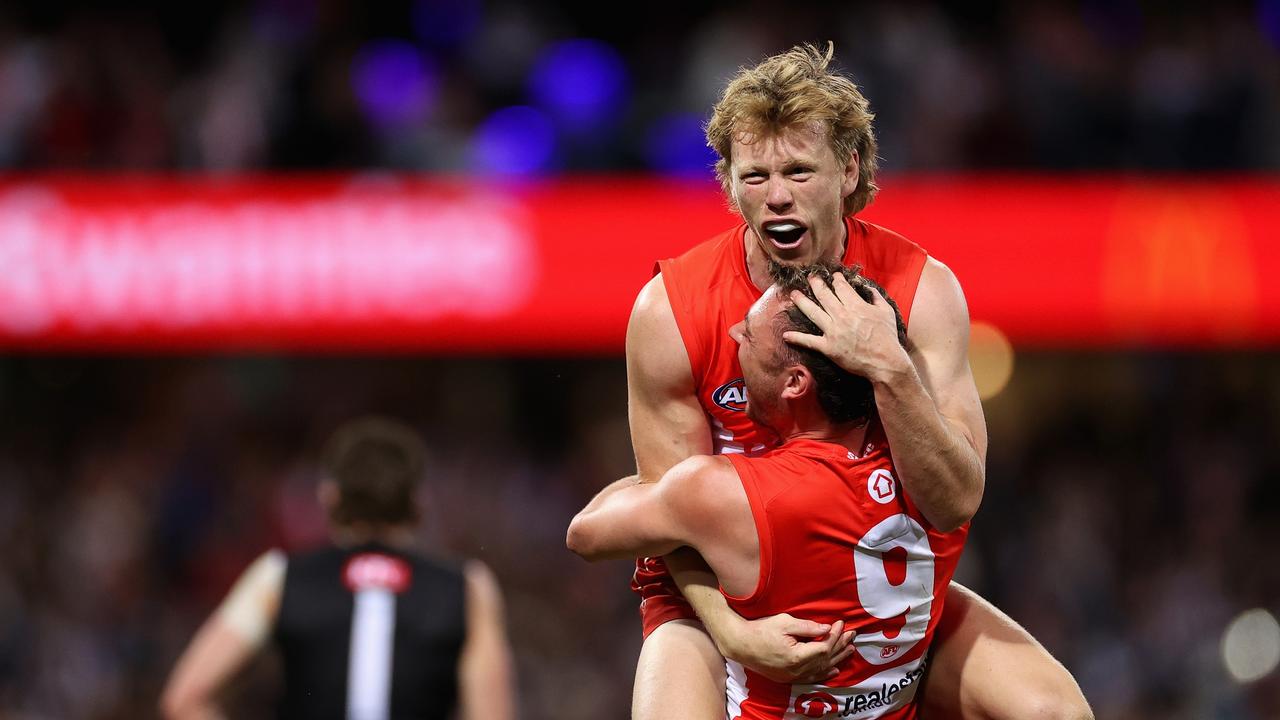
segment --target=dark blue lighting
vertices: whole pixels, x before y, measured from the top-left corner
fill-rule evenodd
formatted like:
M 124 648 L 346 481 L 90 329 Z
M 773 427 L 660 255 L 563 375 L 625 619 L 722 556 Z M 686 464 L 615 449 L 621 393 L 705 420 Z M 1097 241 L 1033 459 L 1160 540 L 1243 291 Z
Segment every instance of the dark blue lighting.
M 530 175 L 540 173 L 550 169 L 556 153 L 556 136 L 552 121 L 539 110 L 524 106 L 514 106 L 497 110 L 478 127 L 472 140 L 471 155 L 473 169 L 482 172 L 503 175 Z
M 622 107 L 626 99 L 628 83 L 627 72 L 622 58 L 614 48 L 600 41 L 582 39 L 562 42 L 552 46 L 538 59 L 529 80 L 529 94 L 539 106 L 545 108 L 560 122 L 570 129 L 577 131 L 590 130 L 611 119 Z
M 706 144 L 701 117 L 691 113 L 677 113 L 662 117 L 650 127 L 646 134 L 644 152 L 650 168 L 665 173 L 693 177 L 711 177 L 717 156 Z
M 1259 0 L 1257 14 L 1259 24 L 1263 32 L 1274 47 L 1280 50 L 1280 0 Z
M 437 89 L 435 69 L 413 44 L 400 40 L 380 40 L 368 43 L 354 57 L 351 67 L 351 80 L 354 92 L 365 114 L 375 125 L 384 126 L 404 125 L 422 120 L 434 103 Z
M 475 32 L 480 26 L 483 16 L 483 10 L 480 0 L 417 0 L 413 3 L 411 20 L 415 35 L 428 45 L 441 48 L 453 48 L 463 45 Z

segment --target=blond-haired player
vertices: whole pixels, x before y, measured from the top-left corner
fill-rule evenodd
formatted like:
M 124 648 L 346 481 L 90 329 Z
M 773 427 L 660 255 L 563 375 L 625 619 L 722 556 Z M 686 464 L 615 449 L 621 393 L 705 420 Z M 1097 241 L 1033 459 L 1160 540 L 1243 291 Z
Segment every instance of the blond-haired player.
M 822 337 L 790 333 L 787 341 L 825 353 L 845 369 L 870 380 L 901 483 L 933 527 L 945 533 L 970 521 L 983 493 L 987 441 L 985 423 L 967 359 L 969 319 L 963 293 L 952 272 L 909 240 L 854 216 L 875 197 L 876 148 L 868 103 L 852 82 L 829 68 L 832 51 L 805 45 L 743 70 L 728 84 L 707 128 L 708 141 L 720 156 L 716 172 L 742 224 L 659 266 L 661 271 L 639 292 L 627 330 L 629 414 L 639 482 L 653 482 L 686 457 L 717 452 L 761 452 L 772 442 L 746 416 L 742 378 L 728 330 L 769 285 L 768 261 L 804 265 L 825 259 L 858 266 L 897 299 L 909 328 L 907 349 L 882 329 L 884 320 L 857 299 L 846 282 L 815 289 L 822 305 L 794 298 L 823 331 Z M 640 594 L 645 636 L 634 685 L 633 716 L 641 720 L 724 717 L 724 657 L 773 679 L 823 678 L 849 638 L 828 637 L 831 626 L 782 615 L 747 622 L 730 611 L 704 563 L 686 550 L 638 562 L 634 585 Z M 928 717 L 1001 718 L 1091 718 L 1091 713 L 1072 677 L 1027 632 L 973 592 L 951 585 L 923 698 Z

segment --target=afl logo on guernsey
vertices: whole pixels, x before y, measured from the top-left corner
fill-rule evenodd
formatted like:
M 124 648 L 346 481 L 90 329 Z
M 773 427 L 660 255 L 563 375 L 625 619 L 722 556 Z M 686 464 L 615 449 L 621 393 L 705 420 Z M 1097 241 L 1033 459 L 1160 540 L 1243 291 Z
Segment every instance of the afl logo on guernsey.
M 715 404 L 725 409 L 738 412 L 744 412 L 747 404 L 747 394 L 743 378 L 737 378 L 718 387 L 712 394 L 712 399 Z

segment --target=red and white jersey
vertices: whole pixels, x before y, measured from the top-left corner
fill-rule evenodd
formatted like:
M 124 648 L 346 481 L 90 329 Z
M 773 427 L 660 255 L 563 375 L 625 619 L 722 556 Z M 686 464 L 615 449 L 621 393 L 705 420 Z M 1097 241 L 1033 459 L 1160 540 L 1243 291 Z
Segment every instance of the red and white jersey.
M 935 530 L 901 489 L 882 430 L 874 423 L 861 456 L 835 443 L 796 439 L 760 457 L 729 456 L 749 499 L 760 543 L 760 575 L 754 592 L 744 598 L 725 594 L 731 608 L 749 620 L 785 612 L 825 624 L 844 619 L 846 630 L 854 630 L 855 653 L 839 667 L 839 675 L 823 684 L 786 684 L 771 681 L 736 663 L 728 662 L 727 703 L 728 719 L 833 718 L 910 720 L 918 717 L 915 692 L 924 672 L 928 648 L 942 612 L 945 594 L 963 548 L 969 525 L 946 534 Z
M 689 355 L 699 401 L 709 417 L 716 453 L 761 452 L 769 442 L 745 414 L 746 394 L 737 357 L 737 345 L 728 335 L 728 329 L 743 319 L 748 309 L 763 294 L 750 280 L 746 264 L 744 224 L 697 246 L 677 258 L 660 261 L 658 265 L 684 345 Z M 842 261 L 846 266 L 861 265 L 863 274 L 880 284 L 898 305 L 905 323 L 909 321 L 913 299 L 927 256 L 923 249 L 894 232 L 855 218 L 847 218 L 848 241 Z
M 737 356 L 737 344 L 728 336 L 728 329 L 745 317 L 747 310 L 763 293 L 751 282 L 745 259 L 745 223 L 699 244 L 679 257 L 657 262 L 680 333 L 690 359 L 698 400 L 706 412 L 716 453 L 761 453 L 771 441 L 745 414 L 746 393 Z M 915 292 L 928 255 L 922 248 L 892 231 L 855 218 L 846 218 L 848 243 L 842 261 L 846 266 L 862 265 L 863 274 L 879 283 L 898 305 L 904 321 L 909 323 Z M 666 570 L 661 558 L 639 559 L 631 587 L 643 597 L 640 608 L 645 636 L 668 620 L 697 618 Z

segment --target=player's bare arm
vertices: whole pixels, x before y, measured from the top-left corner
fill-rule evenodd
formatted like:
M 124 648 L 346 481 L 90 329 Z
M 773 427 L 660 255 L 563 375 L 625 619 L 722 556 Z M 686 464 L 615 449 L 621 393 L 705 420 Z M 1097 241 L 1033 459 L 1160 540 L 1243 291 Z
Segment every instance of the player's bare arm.
M 626 341 L 626 359 L 628 386 L 628 416 L 639 482 L 654 482 L 679 462 L 695 455 L 712 454 L 712 440 L 705 413 L 698 404 L 689 357 L 681 338 L 662 277 L 658 275 L 651 279 L 639 293 L 628 325 Z
M 690 363 L 661 274 L 650 280 L 638 295 L 628 326 L 626 347 L 630 428 L 639 476 L 619 480 L 619 485 L 657 481 L 670 468 L 688 457 L 712 453 L 711 436 L 704 411 L 698 403 Z M 682 548 L 664 556 L 669 572 L 713 639 L 720 653 L 775 680 L 822 677 L 832 668 L 831 655 L 810 639 L 827 637 L 832 627 L 785 614 L 747 621 L 731 611 L 720 592 L 717 579 L 700 556 L 692 549 Z
M 735 661 L 776 682 L 817 682 L 831 676 L 840 658 L 838 654 L 852 642 L 854 632 L 850 631 L 835 639 L 831 635 L 834 626 L 804 619 L 785 613 L 752 620 L 745 620 L 731 608 L 718 588 L 718 579 L 701 556 L 689 548 L 683 548 L 665 556 L 669 571 L 687 600 L 694 609 L 722 656 Z M 824 638 L 835 643 L 824 645 L 813 641 Z
M 478 561 L 469 561 L 465 568 L 467 594 L 466 605 L 467 628 L 465 641 L 458 663 L 460 720 L 510 720 L 516 716 L 516 707 L 512 653 L 507 637 L 501 592 L 497 582 L 489 568 Z
M 226 686 L 257 653 L 266 642 L 278 612 L 284 577 L 284 555 L 278 551 L 271 551 L 262 556 L 246 570 L 222 604 L 198 631 L 191 644 L 178 661 L 163 691 L 160 704 L 162 716 L 174 720 L 210 720 L 223 717 L 218 701 Z
M 662 555 L 687 545 L 705 556 L 718 569 L 713 578 L 728 587 L 754 588 L 759 570 L 759 542 L 750 506 L 740 481 L 728 460 L 719 456 L 696 456 L 674 466 L 658 483 L 642 483 L 626 477 L 601 491 L 571 522 L 568 539 L 569 548 L 587 560 L 597 560 Z M 827 678 L 836 672 L 830 668 L 849 656 L 853 631 L 845 632 L 840 621 L 823 633 L 825 641 L 805 643 L 792 637 L 792 642 L 802 646 L 793 653 L 806 659 L 796 666 L 802 675 L 814 678 Z M 780 672 L 781 681 L 789 681 L 792 673 Z
M 837 278 L 832 292 L 816 280 L 813 286 L 821 306 L 796 293 L 791 297 L 823 331 L 822 337 L 787 332 L 786 340 L 825 353 L 847 370 L 867 377 L 875 386 L 877 406 L 902 483 L 932 525 L 942 531 L 953 530 L 969 520 L 979 507 L 984 487 L 987 434 L 982 410 L 968 361 L 969 318 L 962 290 L 949 268 L 930 257 L 921 276 L 909 328 L 910 354 L 897 343 L 892 310 L 876 295 L 871 303 L 862 300 L 843 278 Z
M 623 479 L 602 490 L 571 522 L 568 537 L 569 548 L 589 561 L 664 555 L 679 547 L 690 546 L 704 553 L 723 554 L 745 531 L 758 549 L 747 499 L 727 459 L 703 455 L 690 458 L 670 469 L 659 482 L 639 482 Z

